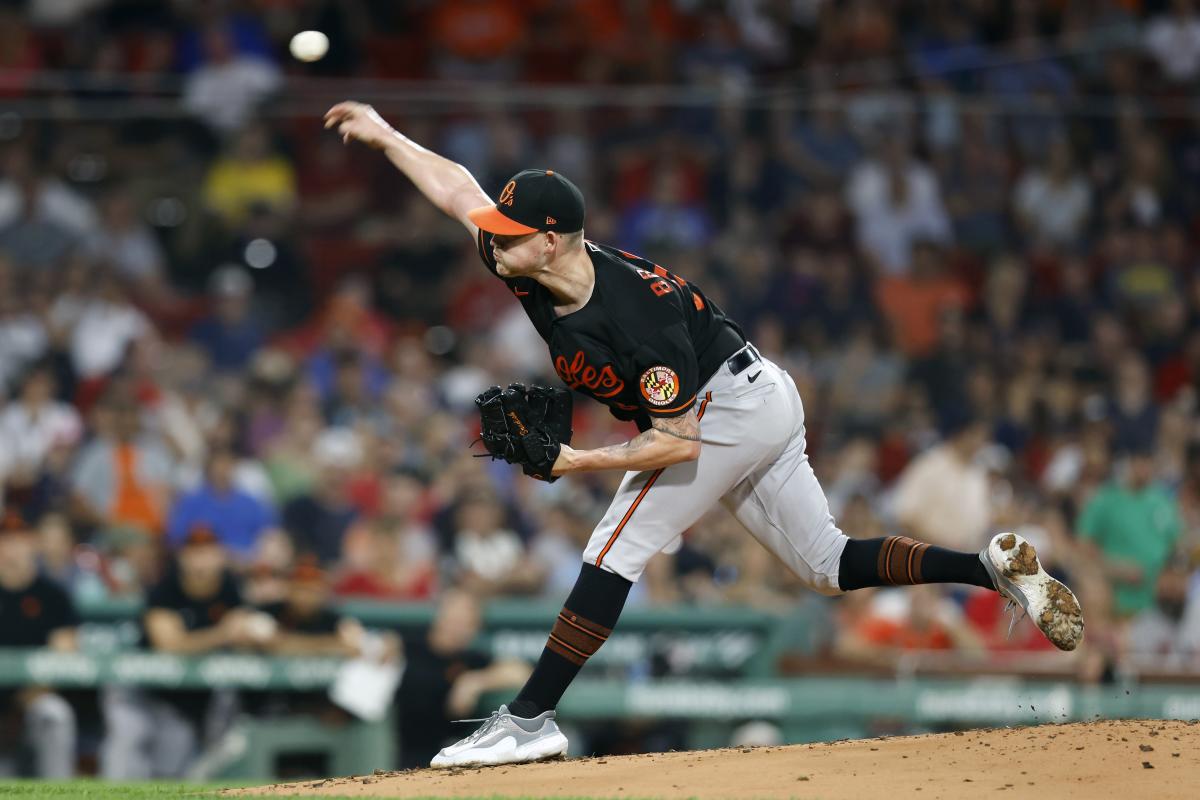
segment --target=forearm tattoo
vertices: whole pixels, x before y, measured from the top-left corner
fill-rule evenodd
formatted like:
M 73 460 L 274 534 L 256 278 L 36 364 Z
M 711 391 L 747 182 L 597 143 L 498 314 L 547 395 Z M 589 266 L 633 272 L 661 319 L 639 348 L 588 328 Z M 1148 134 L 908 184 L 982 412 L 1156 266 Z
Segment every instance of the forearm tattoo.
M 690 411 L 682 416 L 671 418 L 656 418 L 652 420 L 653 429 L 678 438 L 693 441 L 700 441 L 698 421 L 694 411 Z
M 624 464 L 631 455 L 636 455 L 653 443 L 655 431 L 686 441 L 700 441 L 699 423 L 693 411 L 680 417 L 667 419 L 652 419 L 652 429 L 640 433 L 632 439 L 621 444 L 599 448 L 590 452 L 607 467 L 612 459 Z
M 619 445 L 613 445 L 597 449 L 596 453 L 602 456 L 617 457 L 627 456 L 645 449 L 654 440 L 654 431 L 687 441 L 700 441 L 699 424 L 693 411 L 680 417 L 652 420 L 652 429 L 640 433 L 632 439 Z
M 645 447 L 650 443 L 652 436 L 652 431 L 644 431 L 629 441 L 616 445 L 612 445 L 597 449 L 596 453 L 606 456 L 616 456 L 625 455 L 639 451 Z

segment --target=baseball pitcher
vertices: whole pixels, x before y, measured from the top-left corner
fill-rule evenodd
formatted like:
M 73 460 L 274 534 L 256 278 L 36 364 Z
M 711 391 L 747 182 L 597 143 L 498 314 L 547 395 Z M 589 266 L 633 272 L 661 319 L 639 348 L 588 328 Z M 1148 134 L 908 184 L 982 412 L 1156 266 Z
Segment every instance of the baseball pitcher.
M 643 258 L 584 238 L 585 204 L 578 187 L 552 169 L 527 169 L 513 176 L 493 203 L 465 168 L 426 149 L 392 128 L 368 105 L 344 101 L 326 112 L 325 127 L 378 149 L 440 210 L 461 222 L 476 242 L 482 263 L 511 290 L 546 343 L 558 375 L 568 388 L 604 403 L 617 418 L 634 421 L 641 433 L 623 444 L 588 451 L 570 447 L 570 392 L 542 387 L 494 387 L 477 398 L 487 451 L 546 481 L 580 471 L 616 469 L 626 474 L 584 551 L 581 572 L 553 626 L 535 670 L 515 699 L 495 712 L 471 735 L 443 749 L 431 762 L 436 767 L 526 762 L 565 754 L 568 742 L 556 724 L 554 709 L 573 678 L 612 633 L 630 589 L 654 554 L 671 545 L 718 502 L 813 590 L 830 595 L 864 587 L 958 582 L 995 590 L 1026 613 L 1059 649 L 1074 650 L 1083 635 L 1082 611 L 1072 591 L 1043 571 L 1032 545 L 1012 533 L 998 534 L 979 554 L 957 552 L 898 536 L 854 541 L 839 531 L 805 453 L 804 407 L 792 378 L 748 343 L 741 328 L 692 283 Z

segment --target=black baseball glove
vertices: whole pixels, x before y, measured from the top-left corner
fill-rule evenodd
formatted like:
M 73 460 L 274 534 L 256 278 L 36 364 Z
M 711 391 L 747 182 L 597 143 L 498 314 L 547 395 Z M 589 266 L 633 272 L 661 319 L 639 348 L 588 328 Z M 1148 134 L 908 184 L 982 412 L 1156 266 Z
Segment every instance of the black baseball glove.
M 521 466 L 526 475 L 549 482 L 558 479 L 551 476 L 551 470 L 560 452 L 562 443 L 569 443 L 571 438 L 572 396 L 566 389 L 537 386 L 526 387 L 519 383 L 512 383 L 505 390 L 494 385 L 477 396 L 475 401 L 481 416 L 481 438 L 490 455 Z

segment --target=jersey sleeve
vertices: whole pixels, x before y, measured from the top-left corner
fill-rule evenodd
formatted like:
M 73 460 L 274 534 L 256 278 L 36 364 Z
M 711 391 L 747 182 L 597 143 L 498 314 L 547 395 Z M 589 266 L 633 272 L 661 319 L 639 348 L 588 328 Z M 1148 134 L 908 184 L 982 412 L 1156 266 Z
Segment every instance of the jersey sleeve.
M 652 418 L 667 418 L 679 416 L 687 412 L 693 405 L 698 391 L 699 368 L 693 345 L 682 322 L 661 329 L 634 354 L 633 363 L 637 384 L 638 399 L 642 409 Z

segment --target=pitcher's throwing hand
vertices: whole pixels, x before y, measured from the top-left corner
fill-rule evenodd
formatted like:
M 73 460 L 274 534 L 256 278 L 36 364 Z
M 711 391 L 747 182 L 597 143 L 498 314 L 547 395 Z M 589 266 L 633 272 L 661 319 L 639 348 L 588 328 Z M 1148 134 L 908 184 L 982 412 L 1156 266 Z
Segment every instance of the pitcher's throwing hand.
M 396 137 L 396 132 L 370 105 L 352 101 L 346 101 L 333 106 L 324 116 L 325 129 L 335 128 L 342 137 L 343 143 L 348 143 L 353 139 L 378 149 L 385 147 L 390 138 Z

